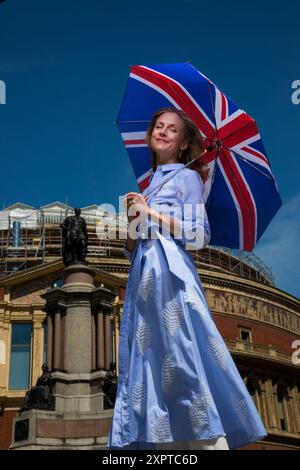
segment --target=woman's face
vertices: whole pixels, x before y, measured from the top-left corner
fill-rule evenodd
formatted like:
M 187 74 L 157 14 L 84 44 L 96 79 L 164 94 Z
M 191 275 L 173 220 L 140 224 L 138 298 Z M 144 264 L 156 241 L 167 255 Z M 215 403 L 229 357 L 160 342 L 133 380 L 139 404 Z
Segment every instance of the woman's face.
M 187 147 L 184 141 L 184 125 L 182 120 L 176 113 L 166 112 L 158 118 L 154 127 L 150 140 L 151 149 L 157 154 L 157 163 L 179 162 L 179 153 Z

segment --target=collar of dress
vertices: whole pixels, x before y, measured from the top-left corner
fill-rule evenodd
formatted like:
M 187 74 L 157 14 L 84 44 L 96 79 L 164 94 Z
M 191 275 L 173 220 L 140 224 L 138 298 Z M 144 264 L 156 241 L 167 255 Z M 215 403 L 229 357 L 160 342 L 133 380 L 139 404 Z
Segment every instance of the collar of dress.
M 156 170 L 159 170 L 163 172 L 177 169 L 181 167 L 184 167 L 184 164 L 182 163 L 169 163 L 167 164 L 162 164 L 157 166 Z

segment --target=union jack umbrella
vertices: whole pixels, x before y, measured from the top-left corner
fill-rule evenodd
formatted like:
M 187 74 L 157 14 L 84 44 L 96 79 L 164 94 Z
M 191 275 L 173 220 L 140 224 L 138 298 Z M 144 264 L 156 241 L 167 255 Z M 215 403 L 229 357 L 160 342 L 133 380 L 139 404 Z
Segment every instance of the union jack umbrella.
M 173 106 L 186 112 L 197 125 L 209 149 L 214 148 L 205 153 L 205 159 L 210 175 L 204 185 L 204 199 L 211 230 L 211 245 L 223 246 L 251 252 L 282 204 L 278 189 L 256 122 L 221 91 L 205 76 L 189 63 L 174 63 L 176 64 L 144 65 L 132 66 L 125 93 L 117 121 L 118 126 L 132 165 L 140 190 L 144 191 L 148 186 L 152 170 L 151 165 L 152 155 L 144 139 L 153 114 L 160 108 Z

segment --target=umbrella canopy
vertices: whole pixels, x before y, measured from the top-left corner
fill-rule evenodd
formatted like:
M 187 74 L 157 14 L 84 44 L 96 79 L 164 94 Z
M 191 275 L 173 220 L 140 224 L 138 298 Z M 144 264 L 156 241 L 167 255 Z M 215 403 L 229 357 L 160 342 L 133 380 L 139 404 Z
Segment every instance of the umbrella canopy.
M 282 204 L 277 185 L 255 120 L 241 109 L 214 84 L 189 63 L 174 63 L 176 64 L 144 65 L 132 66 L 117 121 L 118 126 L 141 191 L 147 189 L 152 171 L 151 162 L 153 158 L 145 140 L 146 133 L 154 113 L 160 108 L 173 106 L 186 112 L 198 127 L 208 147 L 215 147 L 205 154 L 205 160 L 210 170 L 209 178 L 204 185 L 204 195 L 206 208 L 211 230 L 211 244 L 248 251 L 252 251 L 272 219 Z

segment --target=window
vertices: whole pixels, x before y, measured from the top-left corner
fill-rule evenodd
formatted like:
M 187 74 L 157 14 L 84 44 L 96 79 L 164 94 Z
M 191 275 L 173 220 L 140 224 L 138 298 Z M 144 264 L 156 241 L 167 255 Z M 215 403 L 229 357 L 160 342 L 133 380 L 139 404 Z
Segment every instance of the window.
M 58 288 L 63 286 L 64 282 L 62 278 L 56 278 L 58 279 L 54 279 L 51 284 L 51 288 Z
M 14 390 L 28 389 L 30 386 L 30 368 L 32 331 L 32 323 L 13 323 L 12 326 L 11 349 L 10 360 L 10 366 L 9 389 Z
M 249 329 L 244 328 L 240 328 L 240 337 L 242 341 L 249 342 L 249 343 L 252 342 L 251 337 L 251 330 Z
M 247 381 L 246 384 L 247 389 L 250 395 L 254 402 L 255 402 L 255 388 L 251 382 Z

